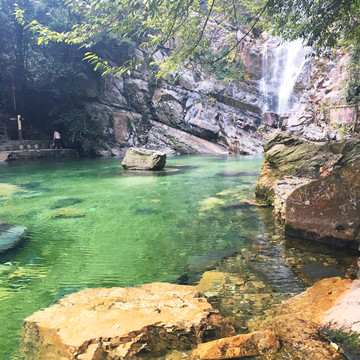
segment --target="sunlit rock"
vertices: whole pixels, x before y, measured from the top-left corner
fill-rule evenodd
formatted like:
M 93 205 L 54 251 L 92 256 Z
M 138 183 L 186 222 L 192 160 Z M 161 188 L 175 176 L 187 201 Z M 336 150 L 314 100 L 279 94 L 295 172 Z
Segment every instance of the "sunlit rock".
M 151 121 L 152 127 L 148 134 L 148 138 L 152 145 L 154 147 L 169 154 L 182 153 L 182 154 L 223 155 L 229 154 L 229 151 L 225 147 L 181 130 L 156 121 Z
M 241 334 L 236 336 L 208 342 L 204 344 L 200 344 L 197 349 L 193 351 L 192 356 L 193 359 L 211 360 L 234 359 L 245 357 L 249 357 L 261 355 L 269 355 L 277 352 L 279 345 L 274 334 L 270 331 L 266 331 L 262 332 L 256 332 L 248 334 Z
M 267 330 L 274 332 L 280 341 L 283 348 L 279 351 L 293 359 L 316 359 L 323 360 L 341 358 L 336 348 L 329 343 L 324 338 L 319 332 L 324 326 L 328 326 L 330 322 L 341 324 L 347 329 L 351 328 L 357 331 L 359 330 L 356 324 L 359 320 L 358 312 L 359 306 L 359 285 L 360 281 L 354 281 L 347 279 L 337 278 L 327 278 L 319 281 L 302 293 L 286 301 L 278 308 L 268 312 L 265 321 L 261 320 L 254 320 L 250 325 L 250 329 L 254 329 L 262 331 Z
M 142 359 L 141 354 L 151 354 L 161 357 L 167 350 L 188 350 L 200 343 L 224 337 L 233 335 L 233 327 L 204 299 L 199 297 L 196 289 L 191 286 L 172 285 L 165 283 L 153 283 L 134 288 L 105 288 L 89 289 L 69 295 L 62 299 L 56 304 L 25 319 L 22 332 L 22 340 L 23 352 L 28 360 L 55 359 L 116 359 L 121 360 Z
M 360 334 L 360 281 L 356 281 L 349 285 L 349 286 L 343 295 L 338 298 L 334 306 L 324 313 L 322 317 L 322 324 L 337 329 L 347 332 L 353 331 Z
M 122 162 L 122 166 L 126 169 L 133 170 L 160 170 L 164 168 L 166 161 L 166 154 L 158 151 L 136 148 L 128 149 Z

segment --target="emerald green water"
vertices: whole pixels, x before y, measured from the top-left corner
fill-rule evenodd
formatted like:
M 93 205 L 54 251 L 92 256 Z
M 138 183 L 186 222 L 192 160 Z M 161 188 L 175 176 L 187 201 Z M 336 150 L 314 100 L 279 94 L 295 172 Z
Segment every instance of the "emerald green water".
M 208 266 L 229 254 L 251 247 L 250 239 L 260 239 L 266 232 L 263 219 L 251 204 L 243 201 L 253 199 L 254 187 L 262 162 L 261 158 L 173 157 L 168 160 L 165 173 L 141 173 L 127 172 L 122 169 L 119 159 L 83 160 L 52 162 L 18 163 L 0 166 L 0 221 L 23 225 L 28 228 L 25 240 L 14 249 L 0 255 L 0 360 L 19 358 L 19 332 L 24 318 L 42 308 L 47 307 L 66 294 L 88 287 L 132 286 L 155 281 L 178 283 L 179 277 L 187 279 L 189 283 L 195 283 Z M 4 184 L 18 185 L 13 187 Z

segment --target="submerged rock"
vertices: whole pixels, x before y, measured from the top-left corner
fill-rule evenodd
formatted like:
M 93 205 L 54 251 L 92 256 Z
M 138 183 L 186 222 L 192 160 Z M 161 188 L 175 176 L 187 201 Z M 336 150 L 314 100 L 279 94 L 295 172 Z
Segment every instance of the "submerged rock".
M 5 251 L 12 248 L 18 244 L 22 238 L 26 230 L 26 227 L 22 226 L 15 225 L 8 223 L 0 222 L 0 252 Z
M 55 202 L 51 207 L 51 209 L 56 209 L 63 208 L 77 204 L 82 202 L 85 200 L 78 198 L 66 198 L 64 199 L 60 199 Z
M 121 164 L 125 169 L 136 170 L 160 170 L 164 168 L 166 161 L 166 154 L 156 151 L 146 149 L 134 148 L 129 148 L 125 155 L 124 159 L 123 159 Z
M 22 190 L 20 189 L 22 188 L 17 185 L 9 184 L 5 183 L 1 183 L 0 186 L 0 198 L 6 198 L 12 195 L 16 192 Z
M 23 352 L 27 359 L 115 359 L 122 360 L 141 359 L 143 354 L 154 354 L 154 357 L 161 356 L 168 350 L 188 350 L 197 344 L 219 338 L 233 335 L 233 327 L 204 299 L 199 297 L 198 293 L 194 287 L 190 286 L 173 285 L 165 283 L 153 283 L 134 288 L 108 288 L 87 289 L 67 296 L 56 304 L 25 319 L 22 332 L 22 340 Z
M 54 218 L 81 218 L 85 217 L 85 214 L 73 209 L 67 208 L 63 208 L 54 215 Z

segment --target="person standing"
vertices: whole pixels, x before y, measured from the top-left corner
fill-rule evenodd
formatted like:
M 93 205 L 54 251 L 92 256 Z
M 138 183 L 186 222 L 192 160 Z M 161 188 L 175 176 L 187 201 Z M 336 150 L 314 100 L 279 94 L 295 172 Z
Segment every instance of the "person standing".
M 54 131 L 53 140 L 53 149 L 59 149 L 63 148 L 61 146 L 61 136 L 59 132 L 58 131 Z

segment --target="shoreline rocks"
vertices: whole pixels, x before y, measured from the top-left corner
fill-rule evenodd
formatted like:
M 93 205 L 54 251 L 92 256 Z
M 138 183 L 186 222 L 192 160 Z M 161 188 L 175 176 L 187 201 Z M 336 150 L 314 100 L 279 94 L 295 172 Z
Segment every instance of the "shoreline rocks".
M 200 298 L 195 288 L 191 286 L 173 285 L 165 283 L 153 283 L 134 288 L 106 288 L 88 289 L 69 295 L 62 299 L 55 305 L 34 314 L 24 320 L 22 332 L 22 344 L 23 352 L 27 359 L 116 359 L 144 359 L 148 353 L 160 356 L 165 352 L 171 350 L 189 350 L 197 344 L 219 338 L 233 335 L 234 329 L 204 298 Z
M 211 360 L 234 359 L 245 357 L 251 357 L 261 355 L 269 356 L 272 354 L 276 353 L 279 348 L 279 343 L 276 339 L 275 334 L 267 330 L 260 332 L 255 332 L 248 334 L 242 334 L 232 337 L 216 340 L 199 345 L 197 349 L 192 352 L 191 359 Z
M 164 168 L 166 161 L 166 154 L 161 152 L 146 149 L 134 148 L 129 148 L 126 153 L 124 158 L 121 163 L 125 170 L 160 170 Z
M 351 140 L 339 142 L 329 142 L 321 144 L 309 142 L 287 133 L 276 133 L 265 143 L 265 160 L 255 190 L 258 197 L 265 198 L 268 203 L 274 207 L 274 212 L 284 220 L 286 234 L 323 241 L 338 245 L 358 248 L 360 241 L 360 140 Z
M 324 327 L 331 326 L 333 321 L 338 321 L 348 328 L 356 329 L 357 335 L 359 337 L 359 329 L 356 327 L 359 319 L 358 312 L 359 307 L 358 292 L 360 285 L 360 280 L 351 281 L 353 280 L 336 278 L 327 278 L 319 281 L 302 293 L 286 301 L 279 308 L 269 312 L 265 320 L 254 321 L 252 325 L 257 331 L 271 331 L 276 335 L 282 346 L 278 354 L 278 358 L 282 358 L 281 355 L 287 355 L 286 358 L 303 359 L 342 359 L 337 349 L 341 348 L 341 344 L 332 344 L 326 341 L 320 332 Z M 355 314 L 352 318 L 341 319 L 343 314 Z

